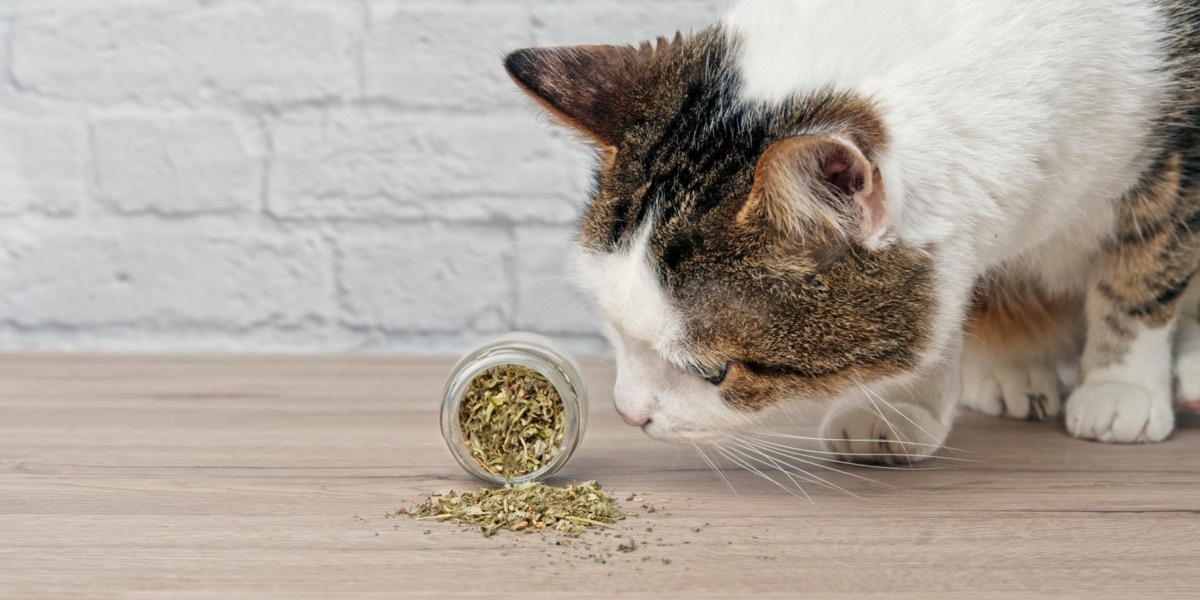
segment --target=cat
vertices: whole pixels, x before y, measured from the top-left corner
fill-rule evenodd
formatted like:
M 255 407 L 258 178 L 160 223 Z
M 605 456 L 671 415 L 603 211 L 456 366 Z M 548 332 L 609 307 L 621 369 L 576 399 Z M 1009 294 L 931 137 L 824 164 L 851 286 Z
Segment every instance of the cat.
M 1041 421 L 1065 413 L 1065 428 L 1074 437 L 1111 442 L 1159 442 L 1174 430 L 1174 403 L 1200 402 L 1200 285 L 1193 281 L 1200 259 L 1200 9 L 1187 0 L 989 0 L 942 2 L 923 0 L 743 0 L 711 28 L 639 45 L 517 49 L 505 58 L 504 67 L 519 87 L 598 150 L 595 184 L 582 214 L 572 266 L 599 310 L 616 357 L 615 405 L 624 420 L 652 437 L 686 444 L 718 441 L 790 406 L 827 406 L 822 428 L 828 449 L 851 461 L 898 463 L 922 460 L 944 443 L 960 404 L 993 415 Z M 1066 401 L 1055 366 L 1077 357 L 1078 378 Z

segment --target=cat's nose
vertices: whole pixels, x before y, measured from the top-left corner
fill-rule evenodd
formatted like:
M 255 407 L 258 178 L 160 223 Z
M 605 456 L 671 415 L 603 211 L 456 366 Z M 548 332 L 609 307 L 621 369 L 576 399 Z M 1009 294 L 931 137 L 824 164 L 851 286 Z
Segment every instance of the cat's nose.
M 635 412 L 628 411 L 618 407 L 617 410 L 623 421 L 628 425 L 636 427 L 642 427 L 651 420 L 648 414 L 644 414 L 639 411 Z

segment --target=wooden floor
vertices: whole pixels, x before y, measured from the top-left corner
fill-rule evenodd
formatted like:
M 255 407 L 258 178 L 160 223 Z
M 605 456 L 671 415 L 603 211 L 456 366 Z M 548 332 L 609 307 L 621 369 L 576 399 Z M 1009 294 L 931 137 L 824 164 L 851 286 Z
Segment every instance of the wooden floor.
M 132 597 L 594 597 L 620 595 L 651 597 L 1012 597 L 1200 597 L 1200 424 L 1187 422 L 1169 443 L 1151 446 L 1109 446 L 1068 439 L 1056 425 L 1003 422 L 967 414 L 950 442 L 968 462 L 936 461 L 937 471 L 853 469 L 821 476 L 862 498 L 810 485 L 811 504 L 750 473 L 726 472 L 736 494 L 690 450 L 654 442 L 619 421 L 610 406 L 612 373 L 601 361 L 587 364 L 594 396 L 591 425 L 581 450 L 562 472 L 563 479 L 598 479 L 631 515 L 610 532 L 567 541 L 552 535 L 503 534 L 484 539 L 474 530 L 392 516 L 394 510 L 424 491 L 477 488 L 445 450 L 437 425 L 438 397 L 450 360 L 401 358 L 115 358 L 0 356 L 0 598 Z M 638 542 L 633 553 L 615 550 L 629 536 Z

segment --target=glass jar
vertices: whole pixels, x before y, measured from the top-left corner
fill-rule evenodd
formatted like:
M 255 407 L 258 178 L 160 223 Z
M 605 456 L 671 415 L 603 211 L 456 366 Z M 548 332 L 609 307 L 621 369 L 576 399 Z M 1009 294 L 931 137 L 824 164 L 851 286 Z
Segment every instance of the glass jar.
M 585 430 L 588 411 L 586 389 L 579 364 L 569 352 L 559 344 L 541 335 L 525 332 L 511 332 L 488 339 L 467 352 L 453 368 L 444 390 L 441 417 L 442 434 L 452 454 L 464 469 L 477 478 L 493 485 L 515 484 L 545 479 L 559 470 L 569 459 L 579 444 Z M 515 365 L 534 370 L 547 380 L 556 390 L 563 404 L 564 418 L 564 430 L 560 448 L 554 457 L 535 471 L 507 479 L 486 469 L 472 456 L 460 424 L 459 415 L 463 396 L 471 382 L 486 369 L 506 365 Z

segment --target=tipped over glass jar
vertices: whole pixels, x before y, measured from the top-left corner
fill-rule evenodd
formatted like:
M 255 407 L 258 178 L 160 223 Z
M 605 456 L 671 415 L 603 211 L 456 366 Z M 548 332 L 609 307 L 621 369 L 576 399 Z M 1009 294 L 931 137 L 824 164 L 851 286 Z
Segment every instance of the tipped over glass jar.
M 565 348 L 544 336 L 525 332 L 512 332 L 488 339 L 467 352 L 453 368 L 444 390 L 441 417 L 442 434 L 455 459 L 474 477 L 494 485 L 517 484 L 545 479 L 559 470 L 569 459 L 578 446 L 586 429 L 587 411 L 586 389 L 579 364 Z

